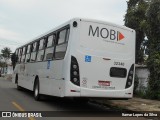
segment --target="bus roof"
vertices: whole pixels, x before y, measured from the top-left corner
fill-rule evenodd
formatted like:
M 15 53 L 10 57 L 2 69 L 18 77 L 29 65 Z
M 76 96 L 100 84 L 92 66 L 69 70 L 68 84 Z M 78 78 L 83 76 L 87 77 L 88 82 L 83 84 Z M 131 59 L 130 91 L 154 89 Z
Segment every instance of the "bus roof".
M 111 26 L 116 27 L 130 31 L 134 31 L 134 30 L 130 28 L 123 25 L 120 25 L 106 21 L 99 20 L 91 19 L 87 19 L 83 18 L 85 19 L 77 18 L 78 19 L 83 20 L 81 21 L 92 22 L 97 23 L 110 25 Z
M 109 22 L 98 20 L 93 19 L 81 18 L 75 18 L 71 19 L 68 21 L 52 29 L 47 32 L 45 32 L 45 33 L 38 36 L 31 40 L 27 42 L 22 45 L 21 44 L 18 48 L 17 46 L 17 49 L 27 45 L 27 44 L 31 43 L 35 40 L 38 40 L 44 36 L 45 36 L 56 30 L 57 30 L 69 24 L 73 21 L 79 20 L 82 21 L 91 22 L 95 23 L 106 24 L 111 26 L 116 27 L 130 31 L 134 31 L 134 30 L 125 26 L 119 25 Z

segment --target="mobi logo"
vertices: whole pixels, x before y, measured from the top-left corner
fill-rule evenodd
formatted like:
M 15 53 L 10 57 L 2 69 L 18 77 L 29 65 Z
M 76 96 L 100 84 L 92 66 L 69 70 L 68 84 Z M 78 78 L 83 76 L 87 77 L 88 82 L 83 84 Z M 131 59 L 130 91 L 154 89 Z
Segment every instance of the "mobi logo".
M 103 28 L 99 28 L 98 26 L 95 28 L 92 27 L 92 25 L 89 26 L 89 31 L 88 35 L 91 36 L 93 36 L 94 38 L 94 36 L 103 38 L 104 39 L 110 38 L 108 39 L 113 40 L 119 41 L 124 39 L 125 38 L 123 34 L 121 32 L 111 29 Z

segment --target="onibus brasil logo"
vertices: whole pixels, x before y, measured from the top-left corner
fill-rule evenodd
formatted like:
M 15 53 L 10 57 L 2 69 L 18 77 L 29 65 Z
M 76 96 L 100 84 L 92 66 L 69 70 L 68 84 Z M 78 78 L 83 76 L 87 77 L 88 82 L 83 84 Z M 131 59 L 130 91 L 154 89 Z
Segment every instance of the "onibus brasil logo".
M 99 37 L 100 37 L 104 39 L 109 39 L 115 41 L 120 41 L 124 39 L 125 38 L 123 34 L 121 32 L 111 29 L 104 28 L 100 28 L 97 26 L 94 30 L 91 24 L 89 27 L 89 31 L 88 35 L 91 36 L 96 37 L 94 36 Z

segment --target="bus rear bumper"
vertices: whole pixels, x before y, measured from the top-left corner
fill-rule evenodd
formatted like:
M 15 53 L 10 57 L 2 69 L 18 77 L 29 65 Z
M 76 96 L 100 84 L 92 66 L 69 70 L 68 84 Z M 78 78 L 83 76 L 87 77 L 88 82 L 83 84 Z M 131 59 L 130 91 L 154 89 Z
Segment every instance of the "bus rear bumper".
M 84 97 L 97 97 L 112 98 L 128 98 L 128 99 L 133 97 L 133 87 L 131 86 L 130 88 L 122 90 L 97 90 L 93 89 L 81 88 L 81 94 L 80 92 L 81 95 L 79 96 Z

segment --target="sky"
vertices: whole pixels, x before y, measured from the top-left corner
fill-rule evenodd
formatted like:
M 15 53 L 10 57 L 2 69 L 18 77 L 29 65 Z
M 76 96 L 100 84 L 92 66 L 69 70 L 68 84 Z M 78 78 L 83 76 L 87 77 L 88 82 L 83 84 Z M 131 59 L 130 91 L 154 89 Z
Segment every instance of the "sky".
M 115 23 L 120 25 L 124 25 L 124 16 L 126 12 L 127 8 L 127 4 L 126 0 L 0 0 L 0 50 L 4 48 L 5 47 L 10 47 L 13 53 L 17 47 L 24 44 L 25 43 L 46 32 L 66 22 L 71 19 L 76 17 L 85 18 L 95 19 Z

